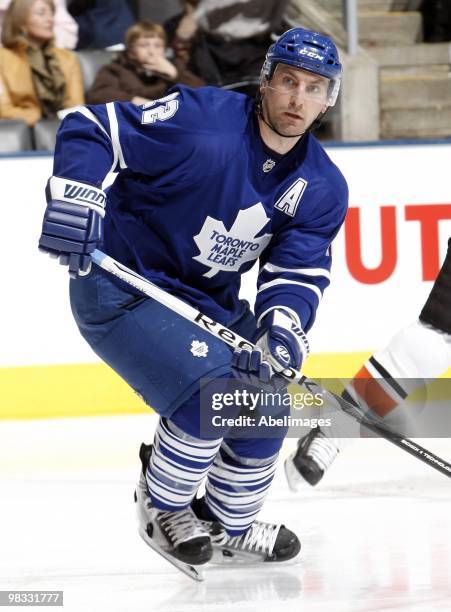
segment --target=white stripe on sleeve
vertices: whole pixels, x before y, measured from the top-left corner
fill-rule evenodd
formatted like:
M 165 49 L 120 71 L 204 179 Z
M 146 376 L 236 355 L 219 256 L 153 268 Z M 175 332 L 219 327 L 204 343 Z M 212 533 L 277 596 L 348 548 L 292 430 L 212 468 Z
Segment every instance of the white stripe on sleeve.
M 318 298 L 318 300 L 321 300 L 322 294 L 319 288 L 314 285 L 297 281 L 280 279 L 278 279 L 262 284 L 259 289 L 257 293 L 260 293 L 274 286 L 281 285 L 293 285 L 302 286 L 314 292 Z
M 115 109 L 114 102 L 110 102 L 106 104 L 106 106 L 109 120 L 110 124 L 110 130 L 112 143 L 115 154 L 119 160 L 120 168 L 123 169 L 127 168 L 127 164 L 125 162 L 120 142 L 119 133 L 119 126 L 117 118 Z
M 260 274 L 264 271 L 271 273 L 285 273 L 302 274 L 308 276 L 321 276 L 326 278 L 330 280 L 330 273 L 327 269 L 317 268 L 285 268 L 268 263 L 261 269 Z

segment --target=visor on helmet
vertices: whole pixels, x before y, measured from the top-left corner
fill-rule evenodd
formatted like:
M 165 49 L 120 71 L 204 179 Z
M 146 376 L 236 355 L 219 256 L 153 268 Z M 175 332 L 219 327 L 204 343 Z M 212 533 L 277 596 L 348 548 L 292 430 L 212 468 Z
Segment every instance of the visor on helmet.
M 305 99 L 322 105 L 333 106 L 337 98 L 340 84 L 339 80 L 326 78 L 315 73 L 308 74 L 305 70 L 307 74 L 293 66 L 293 70 L 289 71 L 282 69 L 283 64 L 279 63 L 274 70 L 269 87 L 283 94 L 291 95 L 300 92 Z

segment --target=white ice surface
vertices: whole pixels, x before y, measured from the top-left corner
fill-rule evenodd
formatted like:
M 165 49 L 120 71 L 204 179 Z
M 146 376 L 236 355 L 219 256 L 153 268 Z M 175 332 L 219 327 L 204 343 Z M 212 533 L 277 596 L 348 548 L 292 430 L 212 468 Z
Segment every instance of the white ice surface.
M 192 582 L 148 548 L 137 534 L 132 496 L 138 469 L 137 450 L 141 441 L 151 441 L 156 417 L 140 416 L 13 422 L 0 422 L 0 589 L 64 590 L 64 611 L 91 612 L 189 612 L 193 611 L 300 612 L 430 612 L 451 610 L 451 480 L 387 443 L 379 440 L 360 440 L 341 454 L 319 488 L 292 495 L 287 487 L 280 468 L 261 518 L 284 523 L 299 534 L 303 547 L 299 559 L 284 565 L 271 564 L 242 568 L 207 567 L 205 583 Z M 447 440 L 422 440 L 423 444 L 450 461 L 451 442 Z M 294 440 L 288 440 L 282 452 L 284 458 L 293 447 Z

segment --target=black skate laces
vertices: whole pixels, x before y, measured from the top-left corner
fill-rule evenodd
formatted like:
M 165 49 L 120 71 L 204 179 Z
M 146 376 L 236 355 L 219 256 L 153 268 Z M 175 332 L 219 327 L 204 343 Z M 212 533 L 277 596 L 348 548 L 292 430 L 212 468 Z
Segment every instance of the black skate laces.
M 141 473 L 138 485 L 139 488 L 144 495 L 146 505 L 148 510 L 152 510 L 156 513 L 156 517 L 161 529 L 171 541 L 174 547 L 178 546 L 181 543 L 200 537 L 209 537 L 209 533 L 202 523 L 196 516 L 190 507 L 183 510 L 174 512 L 170 511 L 159 510 L 153 506 L 149 497 L 149 492 L 144 474 Z
M 216 524 L 206 521 L 201 522 L 209 529 L 211 540 L 213 545 L 222 546 L 239 550 L 246 552 L 254 552 L 266 554 L 272 556 L 274 547 L 281 525 L 272 524 L 259 521 L 254 521 L 246 533 L 238 536 L 229 536 L 223 527 L 217 532 L 212 526 Z

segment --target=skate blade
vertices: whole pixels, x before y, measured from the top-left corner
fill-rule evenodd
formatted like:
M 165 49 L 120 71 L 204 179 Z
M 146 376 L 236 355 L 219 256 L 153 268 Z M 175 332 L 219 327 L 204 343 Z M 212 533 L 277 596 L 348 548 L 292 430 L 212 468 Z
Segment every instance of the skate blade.
M 302 491 L 311 491 L 313 487 L 303 478 L 296 468 L 293 462 L 293 457 L 295 453 L 294 453 L 285 460 L 284 464 L 284 468 L 285 474 L 289 489 L 294 493 Z
M 151 539 L 143 528 L 139 527 L 138 530 L 141 537 L 145 542 L 152 549 L 187 576 L 196 581 L 200 582 L 204 581 L 204 575 L 202 570 L 198 570 L 195 566 L 185 563 L 172 555 L 157 544 Z
M 217 565 L 230 566 L 238 565 L 242 564 L 245 565 L 260 564 L 265 562 L 264 557 L 255 553 L 248 553 L 235 549 L 225 549 L 221 547 L 217 549 L 213 545 L 213 555 L 210 563 Z
M 255 566 L 273 566 L 274 564 L 293 565 L 297 565 L 300 561 L 300 557 L 299 553 L 295 556 L 284 561 L 278 561 L 268 560 L 263 556 L 256 553 L 248 553 L 234 549 L 220 549 L 218 550 L 214 550 L 212 559 L 209 562 L 214 566 L 221 566 L 224 568 L 228 567 L 230 568 L 242 566 L 248 567 Z

